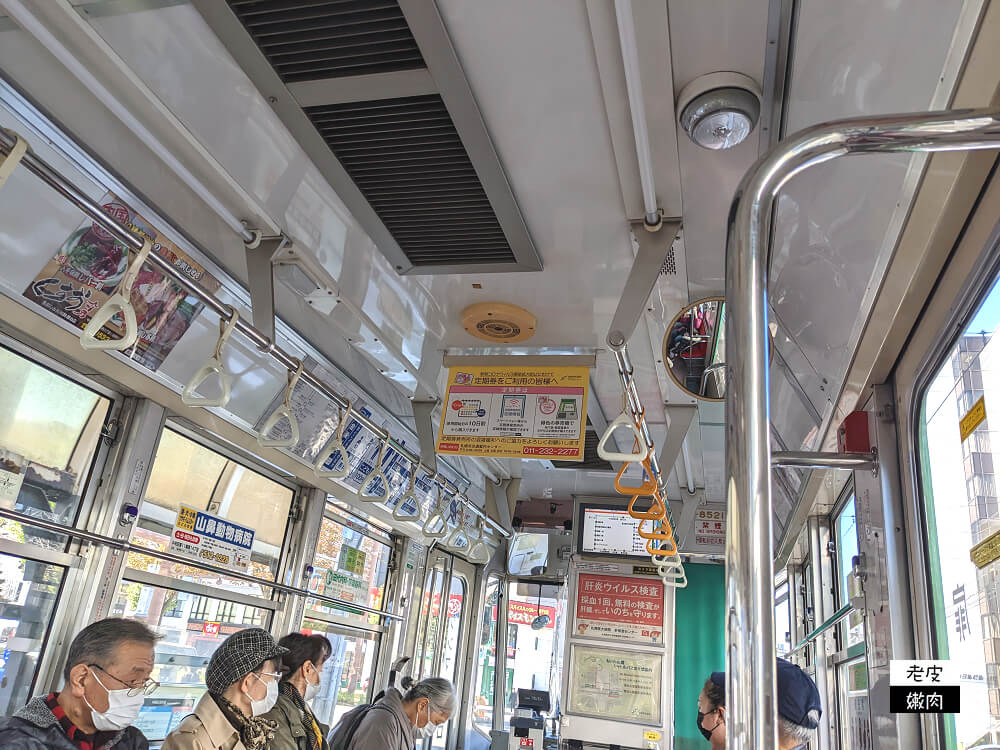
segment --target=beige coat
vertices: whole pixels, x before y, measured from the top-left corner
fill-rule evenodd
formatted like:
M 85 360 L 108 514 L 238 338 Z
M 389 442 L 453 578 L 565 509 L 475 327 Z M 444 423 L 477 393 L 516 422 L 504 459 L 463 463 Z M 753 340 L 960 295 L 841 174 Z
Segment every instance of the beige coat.
M 210 694 L 206 692 L 195 707 L 194 713 L 185 718 L 167 737 L 160 750 L 245 750 L 237 731 L 230 723 Z

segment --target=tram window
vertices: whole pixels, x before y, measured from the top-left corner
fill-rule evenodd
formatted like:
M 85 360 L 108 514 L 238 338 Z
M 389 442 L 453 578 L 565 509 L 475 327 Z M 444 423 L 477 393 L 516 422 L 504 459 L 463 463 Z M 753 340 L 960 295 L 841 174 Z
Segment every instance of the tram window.
M 373 681 L 379 640 L 377 634 L 342 627 L 307 617 L 303 622 L 301 631 L 307 634 L 318 633 L 326 636 L 331 642 L 332 652 L 325 664 L 321 677 L 320 691 L 311 706 L 319 721 L 333 727 L 348 710 L 371 700 L 373 690 Z
M 100 435 L 111 405 L 109 399 L 8 350 L 0 347 L 0 504 L 17 511 L 66 525 L 74 525 L 100 440 Z M 62 551 L 69 540 L 64 536 L 0 518 L 0 538 Z
M 378 609 L 383 605 L 391 551 L 391 546 L 364 533 L 365 524 L 360 520 L 343 518 L 329 509 L 322 521 L 313 564 L 313 572 L 308 585 L 310 591 Z M 307 614 L 323 620 L 334 618 L 339 622 L 364 626 L 378 623 L 378 616 L 349 612 L 321 600 L 306 599 Z
M 464 579 L 457 575 L 453 575 L 446 607 L 446 617 L 444 627 L 444 641 L 439 675 L 455 683 L 458 663 L 460 658 L 459 648 L 461 633 L 461 623 L 465 605 L 466 583 Z M 431 743 L 431 747 L 439 750 L 443 750 L 446 746 L 448 733 L 458 722 L 448 723 L 444 731 L 439 730 L 434 733 Z
M 786 580 L 777 587 L 775 593 L 775 614 L 774 618 L 776 651 L 778 656 L 785 657 L 792 649 L 791 619 L 789 597 L 789 586 Z
M 422 634 L 418 635 L 418 645 L 423 644 L 413 669 L 422 678 L 433 676 L 433 668 L 439 639 L 438 635 L 441 627 L 443 586 L 446 575 L 445 571 L 440 568 L 433 568 L 430 573 L 431 581 L 424 594 L 421 611 L 421 619 L 425 624 Z
M 498 604 L 500 596 L 500 578 L 492 574 L 487 580 L 483 610 L 481 616 L 481 635 L 479 644 L 475 679 L 474 683 L 476 691 L 472 707 L 472 724 L 478 730 L 488 736 L 493 726 L 494 687 L 495 682 L 497 633 L 498 627 Z
M 505 697 L 505 723 L 508 723 L 515 707 L 517 689 L 545 690 L 554 694 L 561 679 L 560 663 L 555 652 L 557 642 L 556 635 L 561 605 L 560 600 L 531 594 L 531 590 L 540 591 L 540 586 L 520 584 L 511 588 L 508 604 L 508 632 L 509 638 L 506 664 L 508 685 Z M 530 625 L 538 615 L 548 615 L 549 619 L 540 629 L 534 630 Z
M 854 559 L 859 553 L 859 545 L 855 495 L 851 492 L 842 509 L 836 517 L 834 527 L 838 565 L 837 608 L 849 603 Z M 863 612 L 855 611 L 848 616 L 844 626 L 847 647 L 865 643 Z
M 873 746 L 868 687 L 868 676 L 865 656 L 839 665 L 837 677 L 839 699 L 841 746 L 844 750 L 870 750 Z
M 0 659 L 0 710 L 5 717 L 24 706 L 30 697 L 38 663 L 45 644 L 51 619 L 63 581 L 65 569 L 59 566 L 8 555 L 0 554 L 0 648 L 2 652 Z
M 162 685 L 151 697 L 146 697 L 137 725 L 151 741 L 161 740 L 189 714 L 205 691 L 205 669 L 212 654 L 229 635 L 249 627 L 268 627 L 270 618 L 267 610 L 246 605 L 131 581 L 123 580 L 120 584 L 109 616 L 139 619 L 164 637 L 155 647 L 155 664 L 152 678 Z
M 920 464 L 937 659 L 948 659 L 961 667 L 961 713 L 946 716 L 944 725 L 947 747 L 956 748 L 1000 741 L 996 728 L 1000 723 L 1000 584 L 998 580 L 998 560 L 979 568 L 970 560 L 970 549 L 1000 529 L 1000 516 L 994 479 L 994 443 L 1000 448 L 1000 439 L 993 428 L 1000 425 L 1000 357 L 1000 288 L 995 286 L 929 383 L 921 401 Z M 987 418 L 963 439 L 959 423 L 980 398 L 984 399 Z
M 294 491 L 170 429 L 164 429 L 150 474 L 147 491 L 131 541 L 137 545 L 162 551 L 167 549 L 179 506 L 184 504 L 255 531 L 248 572 L 263 580 L 274 580 Z M 261 586 L 207 573 L 195 567 L 162 561 L 133 551 L 127 555 L 128 567 L 176 578 L 202 581 L 209 585 L 257 596 L 263 596 L 266 590 Z

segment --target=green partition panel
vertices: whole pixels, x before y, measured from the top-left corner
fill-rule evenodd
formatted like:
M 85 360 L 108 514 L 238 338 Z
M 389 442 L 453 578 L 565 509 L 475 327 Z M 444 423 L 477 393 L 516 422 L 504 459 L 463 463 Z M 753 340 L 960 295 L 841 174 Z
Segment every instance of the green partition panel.
M 708 750 L 709 745 L 697 730 L 697 700 L 704 682 L 712 671 L 723 670 L 725 665 L 725 566 L 687 563 L 684 567 L 688 581 L 688 587 L 676 591 L 675 621 L 674 750 Z

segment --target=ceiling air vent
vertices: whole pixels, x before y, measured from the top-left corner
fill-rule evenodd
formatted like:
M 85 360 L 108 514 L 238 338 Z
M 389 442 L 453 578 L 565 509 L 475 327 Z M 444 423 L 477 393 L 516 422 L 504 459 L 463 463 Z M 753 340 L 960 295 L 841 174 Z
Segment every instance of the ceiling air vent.
M 516 262 L 488 198 L 440 96 L 435 94 L 405 98 L 355 102 L 305 108 L 307 115 L 414 266 Z
M 423 57 L 396 0 L 229 0 L 229 5 L 282 79 L 289 82 L 410 70 L 425 67 Z
M 588 427 L 585 432 L 585 447 L 582 461 L 552 461 L 553 467 L 563 469 L 574 469 L 596 471 L 614 471 L 614 467 L 608 462 L 600 458 L 597 453 L 597 447 L 601 437 L 589 425 L 588 419 Z
M 442 274 L 541 271 L 542 264 L 435 0 L 190 0 L 372 240 L 399 273 Z

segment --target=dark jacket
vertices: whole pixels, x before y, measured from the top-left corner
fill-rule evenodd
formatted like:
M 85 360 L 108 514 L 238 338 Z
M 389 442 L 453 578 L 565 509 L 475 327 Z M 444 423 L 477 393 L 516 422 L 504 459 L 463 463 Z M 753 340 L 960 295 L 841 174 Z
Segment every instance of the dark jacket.
M 330 746 L 337 746 L 343 743 L 343 738 L 338 736 L 338 731 L 343 732 L 347 726 L 354 724 L 349 719 L 352 713 L 358 711 L 367 711 L 357 728 L 346 750 L 412 750 L 414 746 L 414 739 L 412 727 L 403 707 L 401 694 L 394 688 L 389 688 L 383 698 L 372 708 L 366 705 L 353 709 L 342 717 L 340 724 L 334 730 L 330 738 Z
M 0 749 L 5 750 L 77 750 L 76 746 L 70 741 L 59 722 L 46 703 L 44 697 L 36 697 L 9 718 L 0 719 Z M 110 742 L 105 743 L 97 750 L 148 750 L 149 746 L 145 737 L 136 727 L 128 727 L 115 735 Z
M 293 700 L 288 695 L 280 694 L 274 708 L 263 717 L 277 723 L 277 730 L 274 737 L 268 745 L 268 750 L 310 750 L 310 745 L 301 713 Z M 317 720 L 321 735 L 321 750 L 329 750 L 326 738 L 329 728 Z

